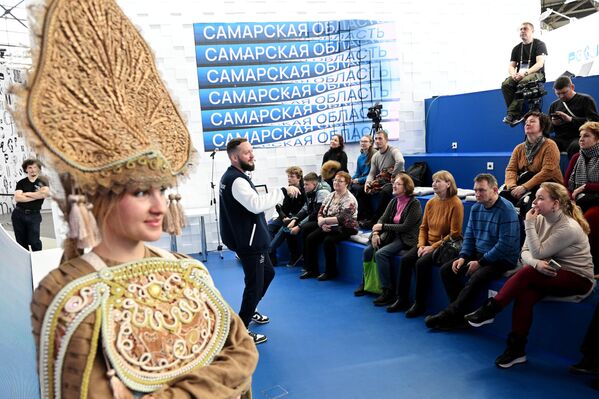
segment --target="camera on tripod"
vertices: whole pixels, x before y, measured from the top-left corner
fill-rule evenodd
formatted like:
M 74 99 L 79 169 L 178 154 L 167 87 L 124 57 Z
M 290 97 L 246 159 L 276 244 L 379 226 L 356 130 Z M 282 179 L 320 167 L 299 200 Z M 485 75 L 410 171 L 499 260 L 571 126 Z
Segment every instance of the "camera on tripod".
M 382 118 L 381 117 L 381 113 L 383 106 L 378 102 L 373 106 L 368 108 L 368 110 L 367 117 L 371 119 L 373 123 L 371 130 L 372 135 L 382 128 L 381 123 Z
M 374 106 L 368 108 L 368 110 L 367 117 L 371 119 L 376 123 L 380 123 L 381 121 L 381 111 L 383 107 L 382 104 L 381 104 L 377 102 Z
M 544 83 L 539 79 L 527 82 L 518 84 L 517 89 L 515 93 L 515 98 L 520 98 L 526 100 L 530 100 L 540 98 L 548 94 L 544 88 Z

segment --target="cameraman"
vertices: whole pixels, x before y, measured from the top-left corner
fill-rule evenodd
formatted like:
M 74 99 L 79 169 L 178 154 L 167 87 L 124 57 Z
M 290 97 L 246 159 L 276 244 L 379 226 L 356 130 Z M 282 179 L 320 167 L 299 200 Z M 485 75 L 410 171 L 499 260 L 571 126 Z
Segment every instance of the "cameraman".
M 535 80 L 544 81 L 544 61 L 547 54 L 547 49 L 545 43 L 537 39 L 533 38 L 534 27 L 532 23 L 528 22 L 523 22 L 520 27 L 520 34 L 521 42 L 513 48 L 508 69 L 509 76 L 503 82 L 501 88 L 507 108 L 507 113 L 502 122 L 514 126 L 522 121 L 523 98 L 516 98 L 516 92 L 519 84 L 524 84 Z
M 579 151 L 578 138 L 579 140 L 579 129 L 586 121 L 599 121 L 596 104 L 593 98 L 590 95 L 574 92 L 575 87 L 571 80 L 568 76 L 561 76 L 555 80 L 553 87 L 558 100 L 554 101 L 550 106 L 549 113 L 551 117 L 552 129 L 555 133 L 554 139 L 561 151 L 566 151 L 569 159 Z

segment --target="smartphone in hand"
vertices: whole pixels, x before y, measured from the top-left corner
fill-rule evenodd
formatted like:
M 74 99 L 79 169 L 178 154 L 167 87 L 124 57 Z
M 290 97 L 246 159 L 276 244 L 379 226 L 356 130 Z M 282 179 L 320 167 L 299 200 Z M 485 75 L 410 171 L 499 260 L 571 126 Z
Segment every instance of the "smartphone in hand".
M 548 265 L 556 271 L 559 271 L 557 270 L 561 269 L 561 265 L 554 260 L 552 259 L 548 261 Z

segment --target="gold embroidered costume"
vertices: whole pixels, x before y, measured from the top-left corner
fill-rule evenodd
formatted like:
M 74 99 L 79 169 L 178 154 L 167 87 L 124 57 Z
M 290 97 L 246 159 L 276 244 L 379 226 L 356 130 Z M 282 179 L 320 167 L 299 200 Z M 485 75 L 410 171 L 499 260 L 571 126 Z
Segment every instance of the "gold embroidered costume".
M 250 388 L 251 376 L 257 361 L 257 354 L 255 346 L 242 322 L 236 314 L 229 308 L 230 318 L 227 337 L 221 350 L 207 366 L 199 367 L 188 373 L 175 378 L 153 393 L 157 399 L 167 398 L 171 399 L 195 397 L 218 398 L 234 398 Z M 105 399 L 113 397 L 106 371 L 106 367 L 99 338 L 101 324 L 99 320 L 102 316 L 97 309 L 81 319 L 78 326 L 70 335 L 69 342 L 62 363 L 62 372 L 60 376 L 61 397 L 67 399 L 72 398 Z M 31 307 L 34 338 L 40 350 L 39 344 L 42 340 L 42 324 L 50 304 L 63 288 L 83 278 L 95 275 L 98 271 L 89 263 L 80 257 L 66 262 L 46 276 L 35 291 Z M 69 298 L 71 302 L 70 306 L 71 313 L 86 302 L 77 302 L 78 294 Z M 146 249 L 146 260 L 160 257 L 159 253 Z M 66 330 L 55 330 L 55 342 L 61 340 Z M 118 262 L 103 260 L 110 268 L 118 266 Z M 60 325 L 65 326 L 66 322 L 61 320 Z M 55 393 L 45 397 L 57 397 Z M 40 368 L 40 374 L 45 373 Z

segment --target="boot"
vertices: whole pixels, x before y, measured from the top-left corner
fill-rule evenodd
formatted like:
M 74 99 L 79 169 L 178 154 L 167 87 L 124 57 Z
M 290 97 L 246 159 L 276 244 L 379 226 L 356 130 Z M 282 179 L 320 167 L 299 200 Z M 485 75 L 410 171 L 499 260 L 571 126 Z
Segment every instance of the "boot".
M 383 306 L 390 305 L 395 299 L 390 289 L 386 288 L 383 288 L 382 291 L 381 295 L 376 298 L 373 302 L 375 306 Z
M 363 296 L 367 293 L 366 292 L 364 289 L 364 281 L 362 281 L 362 282 L 358 288 L 354 291 L 354 296 L 359 297 L 359 296 Z
M 509 333 L 507 341 L 507 347 L 503 354 L 498 357 L 495 362 L 496 366 L 503 368 L 509 368 L 516 364 L 525 363 L 527 360 L 525 350 L 527 339 L 514 333 Z
M 392 313 L 404 311 L 409 308 L 409 303 L 407 300 L 397 297 L 397 298 L 391 305 L 387 307 L 387 312 Z
M 426 309 L 426 306 L 418 302 L 414 302 L 414 304 L 406 311 L 405 316 L 407 318 L 414 318 L 420 316 L 424 314 Z

